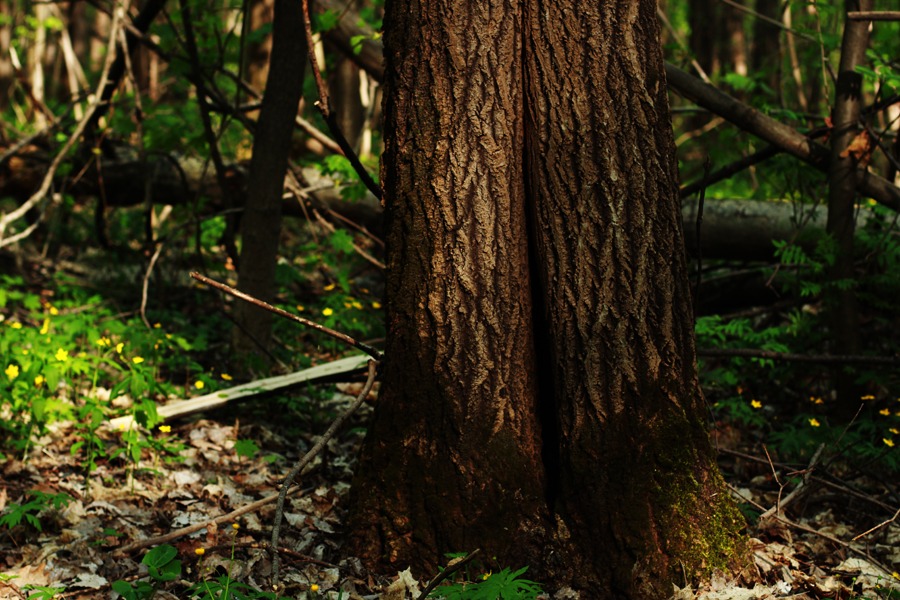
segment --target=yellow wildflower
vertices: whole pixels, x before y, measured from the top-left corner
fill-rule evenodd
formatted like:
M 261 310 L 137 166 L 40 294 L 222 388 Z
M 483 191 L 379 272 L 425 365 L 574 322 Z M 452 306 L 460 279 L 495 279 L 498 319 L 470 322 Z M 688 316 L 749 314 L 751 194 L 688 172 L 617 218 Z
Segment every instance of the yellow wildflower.
M 811 426 L 814 427 L 818 427 L 821 425 L 819 421 L 818 420 L 814 418 L 810 418 L 808 421 Z
M 762 407 L 762 403 L 756 399 L 752 399 L 750 405 L 751 403 L 752 408 L 756 409 L 760 409 Z
M 376 309 L 380 309 L 382 306 L 380 302 L 375 301 L 371 303 L 372 308 L 378 310 Z
M 202 390 L 205 386 L 205 383 L 201 380 L 199 380 L 194 383 L 194 387 L 198 390 Z
M 860 398 L 860 399 L 864 401 L 872 400 L 876 399 L 874 395 L 865 395 Z
M 318 592 L 319 590 L 319 585 L 317 584 L 312 584 L 310 587 L 310 591 L 314 593 Z
M 322 314 L 325 316 L 330 316 L 334 313 L 333 309 L 329 308 L 325 308 L 324 310 L 323 308 Z
M 492 573 L 492 571 L 488 571 L 490 572 L 483 574 L 482 579 L 484 581 L 485 581 L 491 577 Z
M 296 308 L 298 311 L 299 312 L 303 312 L 305 309 L 306 308 L 302 305 L 297 305 Z
M 883 438 L 883 443 L 889 447 L 894 447 L 895 444 L 892 438 Z
M 154 322 L 153 327 L 155 329 L 160 329 L 161 327 L 161 323 L 157 323 L 159 322 L 155 323 Z
M 19 367 L 11 363 L 4 371 L 9 381 L 12 381 L 17 378 L 20 372 Z
M 116 352 L 119 354 L 121 354 L 125 344 L 123 342 L 119 342 L 121 343 L 116 344 Z
M 20 329 L 22 328 L 22 324 L 21 323 L 16 321 L 17 322 L 14 322 L 10 323 L 10 327 L 14 329 Z
M 233 522 L 232 527 L 234 530 L 238 530 L 240 527 L 239 523 L 234 523 Z
M 104 336 L 104 337 L 99 338 L 95 343 L 98 347 L 107 347 L 111 346 L 111 342 L 109 338 Z
M 49 308 L 49 314 L 53 316 L 55 316 L 59 314 L 59 310 L 54 306 L 50 305 Z
M 353 301 L 351 304 L 352 307 L 358 310 L 362 310 L 363 308 L 362 304 L 358 301 Z
M 335 283 L 331 283 L 323 288 L 325 292 L 326 291 L 331 291 L 335 289 L 336 285 Z
M 230 374 L 226 373 L 221 373 L 220 376 L 223 380 L 227 381 L 231 381 L 234 379 L 233 378 Z
M 890 414 L 890 410 L 887 408 L 885 408 L 881 410 L 878 413 L 884 416 L 889 416 Z
M 45 377 L 41 375 L 37 375 L 34 380 L 34 383 L 35 387 L 40 387 L 46 382 Z
M 44 320 L 43 324 L 39 332 L 42 335 L 46 335 L 49 331 L 50 318 Z
M 196 555 L 201 556 L 205 554 L 205 549 L 201 547 L 197 547 L 194 551 Z
M 59 348 L 55 353 L 55 357 L 58 362 L 65 362 L 69 360 L 69 352 L 63 348 Z
M 900 435 L 900 429 L 893 427 L 889 429 L 890 432 L 895 435 Z
M 145 360 L 143 358 L 139 356 L 136 356 L 132 358 L 132 360 L 133 364 L 137 365 L 142 363 Z
M 171 426 L 167 425 L 160 425 L 159 427 L 159 431 L 163 433 L 167 433 L 171 432 Z
M 348 301 L 349 302 L 345 302 L 344 305 L 345 308 L 348 309 L 352 308 L 352 303 Z

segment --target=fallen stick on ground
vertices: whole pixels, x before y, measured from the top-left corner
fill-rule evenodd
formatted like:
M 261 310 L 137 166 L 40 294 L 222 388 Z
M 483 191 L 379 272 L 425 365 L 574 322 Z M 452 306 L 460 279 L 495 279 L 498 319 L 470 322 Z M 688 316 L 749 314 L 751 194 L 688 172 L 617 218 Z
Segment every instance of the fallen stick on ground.
M 182 416 L 220 407 L 230 402 L 302 384 L 339 376 L 355 374 L 364 374 L 368 357 L 364 355 L 356 355 L 327 363 L 285 375 L 265 378 L 190 399 L 177 401 L 158 407 L 157 412 L 162 422 Z M 110 420 L 107 425 L 110 429 L 128 429 L 134 425 L 134 416 L 125 416 Z

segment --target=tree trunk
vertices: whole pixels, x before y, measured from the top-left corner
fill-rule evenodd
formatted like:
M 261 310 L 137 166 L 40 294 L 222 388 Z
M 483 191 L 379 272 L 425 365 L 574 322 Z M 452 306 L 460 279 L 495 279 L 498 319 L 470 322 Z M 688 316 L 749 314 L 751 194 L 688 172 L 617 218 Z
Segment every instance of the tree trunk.
M 271 62 L 255 136 L 249 176 L 247 201 L 242 220 L 242 245 L 238 284 L 239 290 L 271 303 L 275 290 L 275 269 L 281 225 L 281 213 L 283 186 L 294 124 L 302 89 L 305 60 L 305 38 L 300 4 L 292 0 L 275 0 L 275 9 Z M 259 368 L 269 363 L 266 353 L 271 332 L 272 314 L 248 303 L 238 303 L 236 307 L 236 326 L 233 333 L 233 348 L 243 367 Z
M 246 78 L 254 90 L 262 91 L 266 83 L 268 74 L 270 55 L 272 48 L 272 35 L 263 34 L 263 28 L 273 23 L 273 13 L 274 9 L 273 0 L 249 0 L 249 6 L 244 16 L 248 21 L 248 31 L 250 38 L 246 45 L 244 55 Z
M 385 20 L 386 98 L 383 173 L 388 227 L 387 356 L 381 399 L 357 469 L 349 524 L 351 553 L 388 568 L 435 569 L 443 553 L 483 549 L 498 562 L 491 567 L 531 565 L 534 576 L 579 589 L 596 598 L 661 598 L 671 593 L 671 583 L 724 564 L 737 553 L 740 518 L 717 471 L 704 423 L 704 407 L 695 370 L 691 306 L 680 225 L 676 167 L 654 0 L 602 1 L 589 5 L 576 1 L 399 0 L 390 4 Z
M 868 42 L 870 22 L 848 20 L 845 26 L 832 120 L 831 151 L 829 175 L 828 212 L 827 232 L 834 238 L 836 257 L 829 274 L 831 289 L 827 299 L 833 351 L 848 354 L 858 354 L 860 349 L 859 320 L 854 282 L 854 251 L 855 209 L 859 157 L 848 152 L 848 147 L 859 134 L 862 76 L 854 70 L 863 63 Z M 859 408 L 859 389 L 855 382 L 855 373 L 845 368 L 835 372 L 835 385 L 839 401 L 839 413 L 846 419 L 852 418 Z M 872 9 L 872 0 L 847 0 L 846 7 L 847 11 Z
M 536 373 L 531 326 L 531 303 L 527 253 L 523 161 L 522 32 L 521 11 L 504 1 L 435 0 L 421 3 L 414 1 L 387 4 L 385 42 L 387 95 L 382 176 L 387 208 L 388 279 L 386 292 L 388 323 L 384 384 L 354 485 L 355 503 L 349 529 L 354 552 L 369 562 L 403 568 L 411 564 L 431 572 L 444 561 L 443 553 L 478 549 L 520 565 L 539 556 L 549 523 L 536 412 Z
M 665 598 L 672 590 L 665 585 L 681 566 L 722 559 L 740 520 L 729 501 L 707 438 L 704 404 L 695 369 L 692 311 L 681 230 L 675 152 L 653 1 L 625 2 L 606 1 L 574 11 L 563 3 L 536 2 L 528 17 L 526 146 L 529 193 L 535 207 L 535 245 L 544 313 L 537 322 L 549 332 L 549 344 L 539 347 L 538 363 L 553 367 L 540 375 L 552 378 L 553 410 L 559 442 L 558 470 L 548 463 L 548 472 L 559 472 L 555 505 L 584 564 L 574 571 L 583 587 L 595 587 L 605 597 Z

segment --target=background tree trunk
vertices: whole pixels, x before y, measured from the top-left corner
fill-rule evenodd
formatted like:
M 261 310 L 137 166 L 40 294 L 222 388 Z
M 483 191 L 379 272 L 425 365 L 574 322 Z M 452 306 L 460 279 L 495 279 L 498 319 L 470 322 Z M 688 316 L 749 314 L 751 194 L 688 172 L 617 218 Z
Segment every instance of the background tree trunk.
M 859 133 L 862 86 L 862 76 L 855 71 L 857 65 L 863 64 L 869 37 L 870 22 L 847 20 L 845 25 L 832 120 L 831 150 L 829 180 L 827 232 L 834 238 L 836 256 L 829 274 L 832 286 L 827 298 L 831 331 L 833 353 L 856 354 L 860 351 L 859 318 L 854 279 L 854 259 L 855 207 L 859 157 L 847 152 L 849 146 Z M 835 372 L 835 387 L 838 395 L 841 417 L 852 419 L 859 406 L 859 388 L 855 382 L 855 374 L 848 366 Z M 872 0 L 847 0 L 846 10 L 872 10 Z
M 283 186 L 294 124 L 302 89 L 306 53 L 305 38 L 300 4 L 292 0 L 275 0 L 275 11 L 271 63 L 254 140 L 249 176 L 247 201 L 242 220 L 242 245 L 238 284 L 240 290 L 263 300 L 271 301 L 274 294 L 276 261 L 281 225 L 281 213 Z M 239 303 L 235 305 L 236 326 L 233 333 L 233 349 L 245 366 L 255 361 L 257 366 L 269 364 L 266 352 L 271 332 L 272 314 L 247 303 Z

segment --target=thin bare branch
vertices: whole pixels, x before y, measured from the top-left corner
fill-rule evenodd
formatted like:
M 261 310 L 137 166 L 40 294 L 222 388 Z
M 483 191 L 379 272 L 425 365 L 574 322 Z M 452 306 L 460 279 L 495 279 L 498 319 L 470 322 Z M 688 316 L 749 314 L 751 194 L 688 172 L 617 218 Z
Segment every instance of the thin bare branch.
M 326 431 L 313 447 L 296 464 L 285 478 L 280 491 L 278 497 L 271 541 L 272 555 L 272 579 L 273 589 L 278 589 L 280 558 L 277 551 L 281 525 L 284 509 L 284 502 L 294 480 L 301 472 L 321 451 L 342 425 L 363 403 L 374 385 L 377 371 L 377 364 L 376 360 L 369 360 L 368 365 L 368 378 L 363 388 L 353 404 L 341 415 L 335 419 Z
M 377 361 L 382 360 L 383 356 L 380 351 L 343 333 L 331 329 L 308 319 L 290 313 L 229 286 L 216 281 L 197 272 L 193 272 L 189 275 L 196 280 L 215 288 L 234 297 L 248 302 L 275 314 L 326 334 L 348 345 L 358 349 L 367 354 Z

